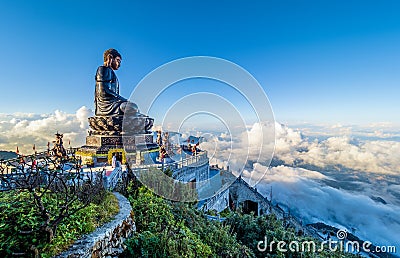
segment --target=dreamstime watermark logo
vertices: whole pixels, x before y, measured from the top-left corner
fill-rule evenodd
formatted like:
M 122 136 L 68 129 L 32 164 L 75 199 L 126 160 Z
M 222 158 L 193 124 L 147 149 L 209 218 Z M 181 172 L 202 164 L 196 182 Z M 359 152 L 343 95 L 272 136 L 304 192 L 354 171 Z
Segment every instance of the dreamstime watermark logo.
M 170 131 L 170 136 L 177 135 L 176 147 L 182 145 L 179 135 L 189 136 L 188 128 L 204 127 L 208 118 L 224 129 L 225 141 L 221 145 L 220 134 L 205 129 L 200 135 L 195 135 L 208 141 L 204 146 L 208 148 L 208 153 L 204 152 L 194 156 L 183 154 L 182 150 L 171 150 L 170 157 L 173 162 L 162 164 L 151 159 L 146 159 L 147 169 L 133 169 L 136 175 L 142 183 L 159 195 L 175 201 L 193 201 L 207 199 L 224 190 L 242 173 L 248 161 L 259 162 L 268 167 L 271 161 L 275 146 L 275 121 L 270 103 L 264 90 L 253 76 L 239 65 L 220 58 L 200 56 L 179 59 L 160 66 L 144 77 L 134 89 L 129 100 L 137 104 L 141 113 L 155 118 L 154 124 L 159 126 L 162 131 Z M 134 167 L 138 164 L 136 153 L 132 153 L 132 141 L 136 146 L 136 150 L 149 157 L 154 150 L 146 142 L 146 135 L 139 136 L 132 133 L 131 126 L 134 122 L 125 114 L 123 126 L 123 140 L 124 148 L 127 154 L 127 161 Z M 221 178 L 204 176 L 204 172 L 208 172 L 208 158 L 214 159 L 228 167 L 234 172 L 234 176 L 227 174 Z M 251 184 L 256 184 L 268 170 L 266 169 L 250 177 Z M 172 170 L 174 177 L 162 172 L 166 167 Z M 196 187 L 187 182 L 196 180 Z M 161 165 L 161 169 L 153 168 Z
M 339 229 L 336 234 L 336 240 L 331 237 L 327 240 L 323 241 L 319 243 L 315 241 L 311 240 L 307 241 L 292 241 L 288 242 L 284 241 L 274 241 L 268 242 L 267 236 L 265 236 L 263 241 L 259 241 L 257 245 L 257 249 L 261 252 L 272 252 L 276 250 L 280 252 L 310 252 L 314 253 L 319 252 L 326 250 L 334 252 L 338 251 L 341 252 L 345 252 L 358 253 L 362 252 L 367 253 L 396 253 L 396 246 L 377 246 L 373 245 L 371 241 L 365 241 L 347 240 L 348 232 L 343 229 Z
M 338 239 L 341 240 L 343 240 L 347 238 L 347 231 L 342 229 L 339 229 L 336 234 Z

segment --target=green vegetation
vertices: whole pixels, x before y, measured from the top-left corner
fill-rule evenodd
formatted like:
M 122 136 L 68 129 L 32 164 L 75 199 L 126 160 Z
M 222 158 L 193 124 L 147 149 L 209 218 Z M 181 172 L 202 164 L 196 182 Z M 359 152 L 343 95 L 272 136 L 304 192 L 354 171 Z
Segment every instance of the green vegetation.
M 127 249 L 123 256 L 128 257 L 231 257 L 252 257 L 252 252 L 245 246 L 239 243 L 229 230 L 229 228 L 218 223 L 207 220 L 203 215 L 189 204 L 181 203 L 173 203 L 155 195 L 144 187 L 140 187 L 129 192 L 129 197 L 134 213 L 137 230 L 133 237 L 126 242 Z
M 0 211 L 1 215 L 0 222 L 0 257 L 5 257 L 20 254 L 24 257 L 33 257 L 40 255 L 43 257 L 50 257 L 65 249 L 82 235 L 94 231 L 95 228 L 108 221 L 118 212 L 118 202 L 114 195 L 110 193 L 106 193 L 104 198 L 99 199 L 97 203 L 91 203 L 84 208 L 69 216 L 64 218 L 58 225 L 56 233 L 49 244 L 49 236 L 44 234 L 40 227 L 44 224 L 43 217 L 38 210 L 33 197 L 27 190 L 12 190 L 5 192 L 0 192 Z M 56 193 L 47 192 L 43 195 L 42 201 L 51 213 L 58 210 Z M 78 199 L 69 208 L 73 209 L 82 205 Z
M 265 237 L 270 241 L 284 241 L 288 243 L 295 241 L 300 243 L 312 240 L 316 242 L 316 250 L 320 247 L 318 241 L 309 237 L 299 236 L 290 228 L 285 228 L 280 220 L 273 215 L 269 215 L 256 217 L 252 215 L 226 211 L 222 212 L 228 218 L 222 223 L 208 220 L 203 213 L 197 210 L 195 204 L 179 203 L 168 201 L 154 194 L 146 188 L 136 183 L 135 187 L 129 186 L 128 196 L 133 208 L 137 232 L 126 242 L 127 248 L 125 252 L 121 257 L 339 257 L 355 257 L 355 255 L 339 252 L 329 252 L 325 244 L 325 250 L 317 253 L 306 250 L 308 252 L 294 252 L 289 250 L 285 252 L 279 252 L 275 243 L 269 251 L 269 247 L 263 252 L 258 250 L 257 245 L 260 241 L 264 241 Z
M 17 158 L 17 154 L 15 152 L 7 151 L 0 151 L 0 160 L 2 159 L 6 159 L 4 160 L 8 159 Z

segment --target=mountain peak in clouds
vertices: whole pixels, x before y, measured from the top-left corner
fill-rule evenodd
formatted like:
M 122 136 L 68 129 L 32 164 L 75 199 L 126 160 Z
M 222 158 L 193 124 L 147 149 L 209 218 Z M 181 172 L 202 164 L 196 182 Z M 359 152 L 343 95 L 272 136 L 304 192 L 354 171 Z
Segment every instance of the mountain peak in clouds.
M 7 159 L 16 158 L 17 156 L 18 155 L 14 152 L 8 151 L 1 151 L 0 149 L 0 160 L 5 159 L 5 160 Z
M 387 203 L 384 199 L 378 196 L 370 196 L 371 199 L 379 203 L 381 203 L 386 205 Z

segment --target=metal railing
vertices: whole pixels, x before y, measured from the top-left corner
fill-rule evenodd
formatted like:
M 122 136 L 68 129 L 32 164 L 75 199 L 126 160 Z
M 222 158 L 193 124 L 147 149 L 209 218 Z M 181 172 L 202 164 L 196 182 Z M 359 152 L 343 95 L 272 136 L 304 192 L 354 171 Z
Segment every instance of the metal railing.
M 123 173 L 122 167 L 116 167 L 111 173 L 109 176 L 104 176 L 104 184 L 105 188 L 112 191 L 117 185 L 120 180 L 121 180 Z
M 205 217 L 209 220 L 222 222 L 226 220 L 226 218 L 224 217 L 222 217 L 218 215 L 219 216 L 214 216 L 206 214 L 205 213 Z
M 202 166 L 208 162 L 207 152 L 203 151 L 194 156 L 188 156 L 182 160 L 171 163 L 142 165 L 136 166 L 132 166 L 133 172 L 143 172 L 150 169 L 155 168 L 164 170 L 169 169 L 172 171 L 174 178 L 178 178 L 183 173 L 187 173 L 188 169 L 192 169 L 198 166 Z M 5 160 L 0 160 L 0 173 L 5 174 L 10 172 L 13 167 L 21 166 L 21 159 L 25 160 L 23 161 L 24 165 L 27 166 L 27 163 L 32 162 L 35 160 L 39 163 L 41 159 L 51 159 L 55 156 L 52 150 L 46 150 L 48 151 L 36 152 L 35 154 L 27 155 L 21 155 L 18 157 Z M 123 167 L 117 167 L 112 171 L 110 175 L 104 177 L 104 184 L 107 189 L 113 190 L 121 179 L 125 172 Z M 66 151 L 67 155 L 74 155 L 78 148 L 67 148 Z
M 188 158 L 184 159 L 181 161 L 169 164 L 168 168 L 169 168 L 173 171 L 173 175 L 172 175 L 174 179 L 179 178 L 180 178 L 190 170 L 194 168 L 203 166 L 209 162 L 206 151 L 205 151 L 195 156 L 189 156 Z
M 156 163 L 152 164 L 136 165 L 132 165 L 131 168 L 133 170 L 147 170 L 151 168 L 163 169 L 164 170 L 170 168 L 173 172 L 173 174 L 177 173 L 178 171 L 187 167 L 192 167 L 201 166 L 207 163 L 208 161 L 207 153 L 206 151 L 202 151 L 195 156 L 189 156 L 189 155 L 185 158 L 181 160 L 170 163 L 166 163 L 160 164 Z

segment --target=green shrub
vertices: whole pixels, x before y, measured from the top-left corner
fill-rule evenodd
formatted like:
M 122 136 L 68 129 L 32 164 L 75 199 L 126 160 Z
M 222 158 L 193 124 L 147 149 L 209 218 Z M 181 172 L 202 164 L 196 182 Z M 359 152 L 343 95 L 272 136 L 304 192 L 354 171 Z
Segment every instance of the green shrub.
M 0 212 L 2 215 L 0 219 L 0 257 L 5 257 L 20 253 L 25 253 L 23 257 L 34 257 L 38 253 L 43 257 L 50 257 L 65 249 L 83 234 L 92 232 L 95 228 L 104 223 L 111 220 L 114 215 L 118 212 L 118 202 L 113 194 L 107 193 L 99 204 L 91 204 L 68 217 L 64 218 L 57 227 L 57 233 L 49 244 L 48 240 L 48 236 L 44 235 L 40 228 L 43 223 L 43 219 L 37 208 L 31 195 L 28 191 L 20 190 L 14 190 L 6 192 L 0 192 Z M 50 192 L 44 194 L 42 200 L 51 213 L 53 211 L 59 208 L 55 194 Z M 72 204 L 71 209 L 81 204 L 77 201 Z
M 231 211 L 229 207 L 226 208 L 222 211 L 219 213 L 221 217 L 228 217 L 231 213 Z

